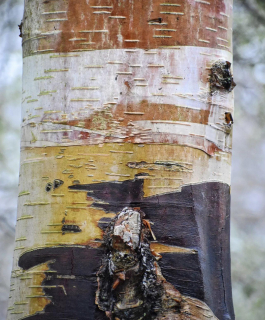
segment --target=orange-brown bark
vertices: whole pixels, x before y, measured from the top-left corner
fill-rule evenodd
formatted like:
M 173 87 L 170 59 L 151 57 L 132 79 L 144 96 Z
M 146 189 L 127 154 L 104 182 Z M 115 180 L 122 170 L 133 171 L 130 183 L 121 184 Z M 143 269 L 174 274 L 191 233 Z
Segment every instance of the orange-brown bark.
M 202 1 L 186 0 L 172 1 L 150 0 L 144 1 L 136 0 L 129 4 L 125 1 L 108 0 L 102 1 L 68 0 L 63 3 L 57 4 L 52 1 L 45 1 L 39 4 L 37 8 L 40 14 L 51 12 L 50 14 L 40 15 L 39 28 L 53 31 L 61 31 L 56 35 L 39 34 L 36 30 L 31 36 L 37 36 L 38 48 L 39 53 L 48 49 L 55 52 L 67 52 L 123 48 L 128 49 L 138 48 L 149 49 L 174 46 L 196 46 L 230 50 L 231 38 L 231 7 L 222 0 L 212 0 Z M 36 46 L 30 40 L 24 43 L 24 55 L 31 54 L 32 48 Z M 24 30 L 31 22 L 30 11 L 26 11 Z M 59 14 L 52 14 L 56 9 Z M 29 36 L 22 39 L 26 41 Z

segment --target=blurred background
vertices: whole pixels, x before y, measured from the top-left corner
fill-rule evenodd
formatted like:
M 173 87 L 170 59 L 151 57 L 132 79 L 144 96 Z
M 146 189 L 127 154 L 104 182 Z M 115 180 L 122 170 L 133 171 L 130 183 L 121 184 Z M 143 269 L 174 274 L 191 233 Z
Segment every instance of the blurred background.
M 232 210 L 231 243 L 233 294 L 236 318 L 242 320 L 265 320 L 265 189 L 265 53 L 265 0 L 234 0 L 234 77 L 237 84 L 235 91 L 235 108 L 233 142 L 232 187 Z M 22 63 L 21 44 L 18 27 L 23 15 L 23 0 L 0 0 L 0 46 L 1 50 L 0 61 L 0 320 L 5 320 L 9 290 L 9 286 L 15 231 L 19 159 L 20 123 L 21 86 Z

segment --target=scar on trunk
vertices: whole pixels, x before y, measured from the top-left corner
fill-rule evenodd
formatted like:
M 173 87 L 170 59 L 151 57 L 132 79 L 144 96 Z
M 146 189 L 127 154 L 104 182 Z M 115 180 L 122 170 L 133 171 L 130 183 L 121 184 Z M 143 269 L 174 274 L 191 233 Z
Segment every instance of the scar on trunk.
M 233 90 L 236 85 L 233 79 L 233 77 L 231 71 L 231 63 L 227 61 L 221 60 L 219 60 L 213 64 L 211 68 L 210 81 L 210 86 L 211 94 L 213 94 L 217 91 L 220 90 L 224 90 L 230 92 Z
M 105 251 L 100 269 L 97 274 L 98 287 L 95 302 L 100 310 L 104 311 L 108 318 L 114 320 L 189 320 L 196 320 L 201 319 L 206 320 L 218 320 L 208 306 L 203 302 L 197 299 L 183 296 L 173 285 L 166 281 L 161 272 L 158 261 L 162 256 L 150 250 L 150 241 L 155 238 L 151 228 L 150 222 L 144 219 L 144 213 L 138 208 L 130 208 L 126 207 L 112 219 L 105 231 L 104 237 Z

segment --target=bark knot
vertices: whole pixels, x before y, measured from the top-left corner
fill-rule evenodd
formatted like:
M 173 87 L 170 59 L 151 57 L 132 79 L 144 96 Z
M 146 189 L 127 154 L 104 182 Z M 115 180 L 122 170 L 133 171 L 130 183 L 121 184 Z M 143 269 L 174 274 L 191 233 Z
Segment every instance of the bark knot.
M 231 64 L 229 61 L 219 60 L 213 64 L 211 68 L 210 81 L 210 86 L 211 94 L 213 94 L 218 90 L 223 90 L 229 92 L 233 90 L 236 85 L 233 79 L 232 73 L 231 70 Z

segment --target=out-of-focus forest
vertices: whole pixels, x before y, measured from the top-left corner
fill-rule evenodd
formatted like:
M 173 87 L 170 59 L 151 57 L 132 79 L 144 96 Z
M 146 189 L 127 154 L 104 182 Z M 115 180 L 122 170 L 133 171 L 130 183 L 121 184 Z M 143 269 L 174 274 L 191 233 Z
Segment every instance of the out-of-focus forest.
M 232 189 L 232 215 L 231 238 L 232 274 L 234 303 L 236 318 L 242 320 L 265 320 L 265 315 L 265 190 L 265 89 L 265 0 L 234 0 L 234 77 L 237 84 L 235 91 L 235 108 L 233 142 Z M 1 50 L 0 61 L 0 214 L 0 320 L 5 320 L 9 290 L 9 285 L 15 234 L 16 212 L 19 166 L 20 114 L 22 65 L 21 40 L 18 27 L 23 16 L 23 0 L 0 0 L 0 46 Z

